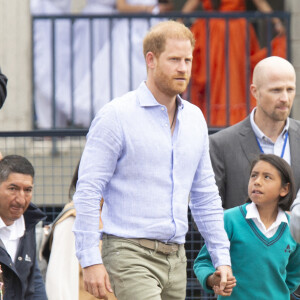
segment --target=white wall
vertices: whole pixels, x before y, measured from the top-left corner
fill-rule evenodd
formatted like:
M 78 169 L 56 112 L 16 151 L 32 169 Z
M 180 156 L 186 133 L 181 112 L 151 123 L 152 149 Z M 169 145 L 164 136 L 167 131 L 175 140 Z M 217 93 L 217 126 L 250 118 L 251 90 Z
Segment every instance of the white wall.
M 0 112 L 0 131 L 13 130 L 26 130 L 31 129 L 31 53 L 31 36 L 29 4 L 29 0 L 0 0 L 0 63 L 2 71 L 8 78 L 8 96 L 4 105 Z

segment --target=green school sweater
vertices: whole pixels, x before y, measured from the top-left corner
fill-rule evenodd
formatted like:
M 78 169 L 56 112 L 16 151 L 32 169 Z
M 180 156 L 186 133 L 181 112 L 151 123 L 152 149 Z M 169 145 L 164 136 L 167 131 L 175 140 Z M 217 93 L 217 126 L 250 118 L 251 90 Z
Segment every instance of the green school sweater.
M 292 237 L 288 225 L 282 222 L 274 236 L 269 238 L 262 234 L 255 224 L 251 219 L 246 219 L 246 208 L 247 204 L 227 210 L 224 214 L 224 219 L 225 229 L 231 244 L 230 251 L 233 273 L 237 280 L 237 284 L 230 297 L 225 297 L 219 296 L 218 299 L 243 300 L 251 300 L 255 299 L 262 300 L 268 299 L 279 300 L 290 300 L 290 294 L 297 288 L 300 283 L 300 245 Z M 211 289 L 206 286 L 206 279 L 216 270 L 213 266 L 208 252 L 206 246 L 203 246 L 194 263 L 194 271 L 203 288 L 208 292 L 214 293 Z

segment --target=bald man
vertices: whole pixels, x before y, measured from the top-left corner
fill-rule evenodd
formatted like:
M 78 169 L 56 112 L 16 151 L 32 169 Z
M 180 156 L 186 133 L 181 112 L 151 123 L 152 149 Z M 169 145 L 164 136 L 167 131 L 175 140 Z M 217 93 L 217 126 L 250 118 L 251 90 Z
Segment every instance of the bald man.
M 235 125 L 220 131 L 210 136 L 210 153 L 216 180 L 222 200 L 223 207 L 227 209 L 240 205 L 245 202 L 247 195 L 247 189 L 250 172 L 250 164 L 254 157 L 262 153 L 272 153 L 282 157 L 291 165 L 295 176 L 297 191 L 300 186 L 300 158 L 299 154 L 300 144 L 300 122 L 289 118 L 289 116 L 295 96 L 296 82 L 296 77 L 294 67 L 286 60 L 282 58 L 273 56 L 260 61 L 256 66 L 254 70 L 252 83 L 250 87 L 251 92 L 255 98 L 257 105 L 246 119 Z

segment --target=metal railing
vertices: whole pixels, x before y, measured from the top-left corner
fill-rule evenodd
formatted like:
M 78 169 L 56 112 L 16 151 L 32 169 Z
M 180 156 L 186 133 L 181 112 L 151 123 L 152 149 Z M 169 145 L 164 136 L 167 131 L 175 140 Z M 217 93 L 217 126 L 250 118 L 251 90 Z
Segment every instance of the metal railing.
M 85 143 L 86 130 L 46 130 L 40 131 L 36 130 L 27 132 L 0 132 L 0 148 L 3 155 L 16 154 L 22 155 L 29 159 L 35 168 L 34 191 L 32 202 L 42 209 L 46 213 L 47 217 L 46 222 L 51 223 L 69 200 L 69 187 L 74 171 L 81 156 Z M 192 267 L 195 259 L 203 244 L 203 240 L 198 232 L 194 227 L 189 210 L 189 230 L 186 237 L 187 271 L 187 295 L 186 300 L 195 300 L 214 299 L 210 296 L 207 296 L 201 288 L 199 283 L 195 277 Z
M 245 82 L 250 83 L 251 72 L 249 46 L 250 40 L 250 28 L 255 28 L 258 40 L 261 46 L 266 48 L 267 55 L 272 54 L 271 40 L 275 36 L 271 20 L 275 17 L 281 19 L 286 29 L 287 52 L 285 56 L 290 57 L 289 43 L 290 37 L 290 14 L 286 12 L 277 12 L 270 14 L 265 14 L 257 12 L 231 13 L 219 13 L 198 12 L 190 14 L 170 13 L 156 16 L 147 14 L 90 15 L 36 15 L 32 17 L 32 30 L 33 86 L 34 128 L 87 128 L 100 107 L 115 97 L 135 88 L 140 82 L 146 78 L 146 70 L 142 52 L 142 40 L 149 27 L 160 20 L 181 18 L 185 23 L 191 25 L 196 20 L 206 20 L 206 37 L 209 41 L 210 33 L 209 26 L 211 19 L 225 19 L 225 52 L 226 62 L 225 69 L 227 81 L 226 86 L 226 122 L 225 126 L 229 125 L 230 113 L 230 94 L 229 27 L 230 21 L 243 18 L 246 22 L 245 59 Z M 211 84 L 210 80 L 206 80 L 206 92 L 205 105 L 210 112 Z M 206 42 L 206 78 L 210 78 L 210 45 Z M 248 85 L 246 83 L 245 90 L 246 114 L 250 113 L 250 95 Z M 210 127 L 215 126 L 207 113 L 207 122 Z M 189 99 L 189 93 L 184 95 Z

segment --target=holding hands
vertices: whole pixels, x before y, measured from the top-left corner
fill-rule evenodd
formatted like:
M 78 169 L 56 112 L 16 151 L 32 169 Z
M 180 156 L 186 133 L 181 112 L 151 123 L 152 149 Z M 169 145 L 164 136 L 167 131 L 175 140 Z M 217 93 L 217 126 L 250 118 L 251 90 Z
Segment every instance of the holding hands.
M 230 296 L 233 290 L 233 289 L 236 285 L 236 278 L 233 276 L 231 268 L 228 266 L 221 266 L 217 268 L 217 269 L 214 273 L 207 278 L 207 286 L 212 288 L 214 291 L 216 295 L 226 296 Z

